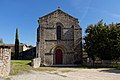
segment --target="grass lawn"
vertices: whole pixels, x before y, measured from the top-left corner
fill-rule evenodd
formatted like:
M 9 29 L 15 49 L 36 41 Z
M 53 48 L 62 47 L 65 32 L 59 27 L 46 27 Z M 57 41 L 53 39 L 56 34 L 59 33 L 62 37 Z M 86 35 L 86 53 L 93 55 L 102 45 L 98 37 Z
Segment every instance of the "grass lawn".
M 84 66 L 74 67 L 46 67 L 32 68 L 34 67 L 30 66 L 31 60 L 11 60 L 11 70 L 10 75 L 14 75 L 19 74 L 25 72 L 30 72 L 31 70 L 40 71 L 55 71 L 60 68 L 96 68 L 97 70 L 98 67 L 88 67 Z M 116 64 L 113 64 L 111 65 L 113 69 L 114 68 L 118 70 L 120 70 L 120 63 Z M 104 68 L 103 66 L 102 68 Z M 100 68 L 101 67 L 99 67 L 99 68 Z
M 11 60 L 11 70 L 10 75 L 13 75 L 24 72 L 28 72 L 33 68 L 29 65 L 28 64 L 32 61 L 28 60 Z
M 116 70 L 120 70 L 120 63 L 119 61 L 116 65 L 116 63 L 112 64 L 112 67 L 116 69 Z
M 31 60 L 11 60 L 11 70 L 10 75 L 14 75 L 19 74 L 25 72 L 30 72 L 31 70 L 40 71 L 54 71 L 58 69 L 56 66 L 56 68 L 54 67 L 45 67 L 33 68 L 34 67 L 30 66 Z

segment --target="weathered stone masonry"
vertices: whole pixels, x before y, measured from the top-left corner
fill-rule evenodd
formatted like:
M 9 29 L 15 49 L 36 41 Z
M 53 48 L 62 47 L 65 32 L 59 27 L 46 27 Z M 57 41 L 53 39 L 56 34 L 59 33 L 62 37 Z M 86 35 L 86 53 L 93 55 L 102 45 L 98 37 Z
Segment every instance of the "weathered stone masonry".
M 11 49 L 9 47 L 5 46 L 0 46 L 0 76 L 8 76 L 10 72 L 10 65 L 11 53 Z
M 39 26 L 37 30 L 37 41 L 36 52 L 36 56 L 39 58 L 41 58 L 41 64 L 46 65 L 51 65 L 49 66 L 56 64 L 71 64 L 80 63 L 82 59 L 82 30 L 78 23 L 78 19 L 73 17 L 59 9 L 57 9 L 57 10 L 45 16 L 39 18 L 38 22 Z M 61 29 L 58 29 L 59 28 Z

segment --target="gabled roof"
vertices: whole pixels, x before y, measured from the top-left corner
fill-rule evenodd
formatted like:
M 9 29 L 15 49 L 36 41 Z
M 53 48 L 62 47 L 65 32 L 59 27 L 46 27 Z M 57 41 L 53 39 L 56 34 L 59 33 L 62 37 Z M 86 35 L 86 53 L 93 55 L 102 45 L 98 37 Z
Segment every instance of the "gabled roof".
M 65 12 L 58 8 L 58 9 L 44 16 L 38 18 L 41 19 L 48 16 L 57 12 L 59 12 L 65 14 L 70 17 L 74 19 L 78 19 L 74 17 Z
M 0 44 L 0 48 L 10 48 L 10 47 L 4 44 Z
M 0 44 L 0 46 L 4 46 L 13 47 L 16 45 L 14 44 Z M 20 43 L 19 46 L 25 46 L 23 45 L 28 46 L 26 44 Z

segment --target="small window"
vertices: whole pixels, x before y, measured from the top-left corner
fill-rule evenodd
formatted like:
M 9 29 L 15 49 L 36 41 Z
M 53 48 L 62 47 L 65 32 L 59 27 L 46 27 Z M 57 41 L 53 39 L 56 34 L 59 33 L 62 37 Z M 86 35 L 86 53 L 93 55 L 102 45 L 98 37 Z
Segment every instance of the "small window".
M 57 40 L 61 40 L 61 26 L 57 26 Z

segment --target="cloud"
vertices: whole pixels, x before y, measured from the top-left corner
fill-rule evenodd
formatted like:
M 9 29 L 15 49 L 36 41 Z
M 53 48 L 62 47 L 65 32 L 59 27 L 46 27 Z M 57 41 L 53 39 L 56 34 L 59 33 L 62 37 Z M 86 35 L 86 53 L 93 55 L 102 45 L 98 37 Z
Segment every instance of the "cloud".
M 102 10 L 97 8 L 89 7 L 89 10 L 101 13 L 104 15 L 107 15 L 113 18 L 120 18 L 120 14 L 113 13 L 106 10 Z
M 71 3 L 74 8 L 79 12 L 81 12 L 81 10 L 83 10 L 82 13 L 84 13 L 80 15 L 82 15 L 80 19 L 81 19 L 81 23 L 82 21 L 86 16 L 89 10 L 91 2 L 93 1 L 91 0 L 72 0 Z M 85 4 L 85 2 L 86 2 L 86 3 Z M 87 6 L 87 7 L 86 8 L 86 6 Z
M 84 0 L 72 0 L 71 3 L 73 6 L 73 7 L 78 8 L 80 8 L 80 6 L 83 1 Z
M 71 3 L 74 8 L 79 12 L 81 12 L 82 8 L 84 11 L 81 13 L 84 13 L 80 15 L 83 15 L 81 17 L 81 21 L 85 18 L 89 11 L 93 11 L 99 13 L 103 14 L 101 15 L 106 15 L 112 18 L 118 19 L 119 18 L 120 20 L 120 14 L 114 13 L 107 10 L 103 10 L 95 7 L 92 7 L 91 4 L 93 1 L 94 0 L 72 0 Z M 86 3 L 85 4 L 85 2 L 86 2 Z
M 114 18 L 120 18 L 120 14 L 113 13 L 106 11 L 104 11 L 102 12 Z

